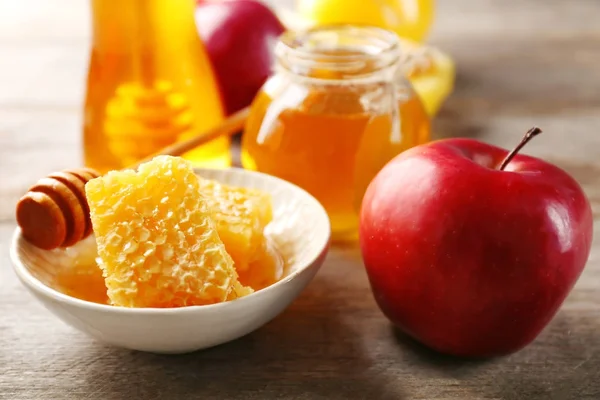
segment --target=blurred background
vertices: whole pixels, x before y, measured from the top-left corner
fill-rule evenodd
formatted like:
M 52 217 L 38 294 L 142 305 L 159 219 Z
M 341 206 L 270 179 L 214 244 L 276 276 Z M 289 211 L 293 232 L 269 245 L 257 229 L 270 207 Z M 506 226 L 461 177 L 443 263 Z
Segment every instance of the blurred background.
M 583 163 L 594 161 L 598 155 L 598 136 L 580 133 L 599 128 L 600 82 L 597 19 L 600 14 L 600 2 L 588 0 L 561 1 L 557 0 L 436 0 L 433 24 L 425 42 L 435 46 L 451 57 L 456 66 L 456 79 L 453 91 L 434 118 L 434 135 L 438 137 L 451 136 L 472 136 L 511 148 L 525 130 L 536 123 L 547 132 L 543 139 L 533 141 L 527 148 L 530 153 L 551 158 L 576 158 Z M 81 0 L 0 0 L 0 148 L 11 149 L 2 153 L 0 177 L 3 188 L 15 192 L 9 193 L 10 204 L 1 204 L 10 209 L 26 184 L 15 181 L 23 178 L 9 171 L 27 169 L 31 177 L 43 176 L 48 171 L 81 164 L 81 132 L 86 76 L 90 53 L 91 24 L 90 2 Z M 268 4 L 279 11 L 294 9 L 293 0 L 268 0 Z M 18 152 L 18 148 L 26 148 L 27 152 Z M 53 160 L 47 160 L 49 152 Z

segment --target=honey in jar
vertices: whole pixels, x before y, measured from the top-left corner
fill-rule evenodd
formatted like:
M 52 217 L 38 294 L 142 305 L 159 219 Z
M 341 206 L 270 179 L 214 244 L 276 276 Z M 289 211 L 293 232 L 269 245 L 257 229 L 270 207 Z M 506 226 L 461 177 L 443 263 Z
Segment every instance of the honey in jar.
M 400 152 L 430 140 L 430 120 L 419 98 L 403 75 L 400 63 L 400 48 L 397 34 L 378 28 L 346 25 L 314 28 L 304 32 L 286 32 L 276 46 L 277 65 L 276 73 L 266 82 L 253 103 L 242 141 L 242 162 L 244 167 L 277 176 L 300 186 L 317 198 L 327 210 L 331 222 L 332 238 L 337 241 L 353 240 L 357 237 L 358 217 L 363 196 L 370 181 L 385 164 Z
M 197 33 L 194 17 L 195 0 L 124 0 L 117 2 L 109 0 L 91 0 L 93 31 L 85 103 L 83 143 L 85 164 L 102 172 L 125 167 L 175 142 L 184 140 L 211 128 L 225 119 L 217 84 L 207 53 Z M 220 138 L 183 155 L 197 166 L 210 167 L 225 167 L 230 166 L 229 139 Z

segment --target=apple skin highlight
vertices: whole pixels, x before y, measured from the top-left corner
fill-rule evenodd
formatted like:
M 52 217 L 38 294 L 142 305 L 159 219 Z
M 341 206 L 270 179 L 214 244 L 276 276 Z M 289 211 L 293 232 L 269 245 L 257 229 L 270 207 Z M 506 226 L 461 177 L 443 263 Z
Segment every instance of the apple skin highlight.
M 386 317 L 409 336 L 438 352 L 467 357 L 485 357 L 509 354 L 521 349 L 533 341 L 552 319 L 580 276 L 589 256 L 593 232 L 592 208 L 579 184 L 563 170 L 538 158 L 516 154 L 503 171 L 497 169 L 509 152 L 504 149 L 471 139 L 459 138 L 435 141 L 404 152 L 388 163 L 371 182 L 363 200 L 360 221 L 360 245 L 371 288 L 377 303 Z

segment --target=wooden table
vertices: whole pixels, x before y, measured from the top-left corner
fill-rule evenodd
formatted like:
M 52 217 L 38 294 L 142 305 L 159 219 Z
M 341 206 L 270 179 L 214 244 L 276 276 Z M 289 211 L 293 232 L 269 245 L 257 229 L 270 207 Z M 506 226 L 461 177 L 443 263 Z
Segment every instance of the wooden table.
M 296 302 L 275 320 L 249 336 L 214 349 L 183 356 L 159 356 L 105 347 L 55 319 L 24 290 L 11 270 L 8 254 L 9 239 L 14 227 L 14 203 L 32 182 L 53 170 L 80 165 L 81 107 L 89 38 L 87 1 L 78 0 L 0 1 L 0 400 L 122 399 L 496 399 L 600 399 L 600 242 L 596 240 L 587 268 L 556 318 L 533 344 L 512 356 L 479 362 L 470 362 L 439 356 L 395 333 L 374 304 L 357 247 L 333 248 L 320 273 Z M 436 120 L 437 136 L 471 136 L 507 147 L 514 145 L 529 126 L 540 125 L 546 133 L 529 144 L 527 152 L 557 162 L 582 183 L 598 213 L 600 205 L 600 32 L 597 22 L 600 6 L 597 0 L 438 0 L 438 18 L 431 41 L 454 56 L 459 68 L 456 90 Z

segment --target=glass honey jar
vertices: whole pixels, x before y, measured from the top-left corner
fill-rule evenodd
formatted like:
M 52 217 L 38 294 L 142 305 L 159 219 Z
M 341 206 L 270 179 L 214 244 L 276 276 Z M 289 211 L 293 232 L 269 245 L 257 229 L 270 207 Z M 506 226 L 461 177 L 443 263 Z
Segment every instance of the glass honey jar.
M 289 181 L 307 190 L 321 202 L 329 214 L 332 230 L 332 239 L 336 241 L 355 240 L 357 236 L 359 211 L 364 193 L 370 181 L 385 164 L 400 152 L 430 140 L 430 120 L 419 98 L 404 75 L 399 39 L 395 33 L 375 27 L 343 25 L 317 27 L 301 32 L 288 31 L 282 35 L 275 48 L 276 60 L 275 73 L 268 79 L 253 102 L 242 140 L 242 163 L 244 168 L 264 172 Z
M 125 167 L 173 143 L 185 140 L 215 126 L 224 120 L 224 112 L 218 87 L 206 50 L 198 34 L 194 17 L 195 0 L 122 0 L 117 3 L 111 0 L 90 0 L 93 26 L 91 52 L 88 70 L 84 117 L 83 142 L 85 164 L 102 172 Z M 197 166 L 212 167 L 228 167 L 231 163 L 228 138 L 220 138 L 183 155 Z

